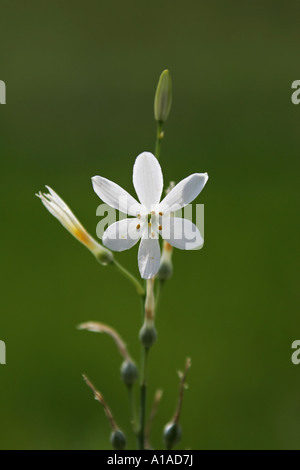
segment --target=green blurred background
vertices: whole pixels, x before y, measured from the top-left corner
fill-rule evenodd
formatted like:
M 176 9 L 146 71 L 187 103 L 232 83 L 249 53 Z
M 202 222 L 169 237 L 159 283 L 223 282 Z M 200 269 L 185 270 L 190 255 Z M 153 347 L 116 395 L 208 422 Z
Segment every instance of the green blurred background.
M 90 178 L 96 174 L 107 176 L 132 192 L 132 165 L 139 152 L 154 149 L 153 96 L 160 72 L 168 66 L 173 76 L 174 99 L 160 158 L 166 181 L 178 180 L 193 172 L 209 172 L 210 180 L 197 202 L 205 204 L 205 246 L 201 252 L 175 252 L 175 278 L 165 286 L 157 323 L 160 338 L 150 357 L 150 397 L 158 386 L 164 389 L 163 400 L 153 430 L 152 446 L 162 448 L 161 429 L 174 413 L 178 391 L 177 370 L 183 367 L 187 355 L 193 359 L 181 422 L 184 433 L 180 448 L 205 449 L 300 449 L 300 367 L 291 364 L 291 342 L 300 337 L 298 300 L 299 178 L 299 138 L 300 108 L 291 103 L 291 82 L 299 78 L 299 1 L 288 1 L 156 1 L 22 1 L 0 0 L 0 79 L 7 83 L 7 105 L 0 108 L 1 207 L 1 296 L 0 337 L 7 345 L 7 366 L 0 366 L 0 445 L 2 449 L 109 449 L 109 428 L 103 412 L 80 377 L 85 371 L 105 395 L 121 428 L 128 430 L 127 394 L 119 379 L 120 356 L 109 337 L 75 330 L 78 323 L 96 319 L 117 328 L 125 339 L 133 356 L 138 360 L 140 317 L 139 302 L 128 282 L 109 268 L 103 268 L 43 208 L 33 194 L 48 183 L 65 199 L 91 233 L 95 233 L 99 200 L 92 190 Z M 119 255 L 118 259 L 137 274 L 136 249 Z M 128 431 L 130 449 L 136 443 Z

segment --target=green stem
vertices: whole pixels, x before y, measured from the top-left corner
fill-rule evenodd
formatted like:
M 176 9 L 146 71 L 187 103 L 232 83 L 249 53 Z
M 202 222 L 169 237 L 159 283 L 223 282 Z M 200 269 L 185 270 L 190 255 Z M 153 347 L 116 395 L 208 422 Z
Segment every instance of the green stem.
M 141 323 L 143 324 L 145 317 L 145 296 L 141 297 Z M 145 288 L 146 290 L 146 285 Z
M 147 385 L 147 379 L 148 357 L 149 349 L 142 346 L 141 372 L 142 376 L 141 380 L 140 393 L 140 426 L 138 435 L 139 445 L 139 450 L 145 450 L 145 435 L 146 413 Z M 163 121 L 157 121 L 157 129 L 155 151 L 155 156 L 159 161 L 161 141 L 164 135 L 162 130 L 163 128 Z M 144 308 L 143 311 L 144 314 Z
M 160 302 L 162 289 L 163 285 L 163 281 L 162 281 L 158 279 L 156 280 L 157 288 L 156 286 L 155 301 L 155 309 L 156 315 L 158 310 Z
M 145 291 L 143 287 L 136 277 L 133 275 L 125 268 L 118 262 L 115 260 L 113 260 L 111 264 L 118 269 L 118 271 L 130 281 L 135 287 L 139 295 L 143 297 L 145 296 Z
M 136 409 L 134 400 L 133 387 L 129 385 L 128 389 L 130 406 L 130 410 L 131 420 L 133 428 L 134 433 L 136 434 L 137 432 L 137 426 Z
M 146 408 L 147 386 L 147 377 L 148 355 L 148 349 L 142 347 L 142 377 L 140 391 L 141 395 L 140 402 L 140 418 L 139 441 L 139 450 L 144 450 L 145 446 L 145 434 L 146 412 Z
M 159 161 L 160 154 L 160 150 L 161 142 L 163 138 L 164 135 L 163 134 L 162 127 L 163 129 L 163 122 L 161 121 L 157 121 L 157 133 L 156 137 L 155 154 L 156 157 Z

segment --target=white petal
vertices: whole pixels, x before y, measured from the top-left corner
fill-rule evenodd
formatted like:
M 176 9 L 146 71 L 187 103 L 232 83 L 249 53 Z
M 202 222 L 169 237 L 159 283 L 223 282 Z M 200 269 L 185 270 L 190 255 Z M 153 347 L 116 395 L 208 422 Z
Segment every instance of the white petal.
M 143 225 L 141 225 L 141 221 L 135 218 L 133 219 L 124 219 L 113 224 L 109 226 L 103 235 L 102 239 L 103 245 L 110 249 L 114 251 L 123 251 L 128 249 L 134 246 L 138 241 L 143 233 Z
M 92 178 L 92 182 L 94 190 L 101 200 L 110 206 L 124 213 L 135 216 L 142 211 L 142 206 L 125 190 L 115 183 L 107 179 L 100 176 L 96 176 Z
M 159 268 L 160 264 L 160 249 L 159 242 L 157 238 L 150 238 L 147 233 L 142 237 L 139 249 L 138 256 L 138 263 L 141 276 L 144 279 L 151 279 L 157 272 Z
M 183 180 L 177 184 L 163 200 L 160 204 L 160 210 L 165 213 L 168 212 L 174 212 L 184 207 L 191 202 L 197 197 L 204 187 L 208 179 L 207 173 L 197 173 L 191 175 Z
M 149 212 L 153 209 L 150 207 L 158 204 L 161 197 L 163 186 L 163 177 L 160 165 L 158 161 L 154 155 L 148 152 L 144 152 L 138 156 L 135 162 L 133 170 L 133 182 L 136 192 L 141 203 L 146 206 Z
M 190 250 L 202 248 L 204 241 L 197 226 L 187 219 L 180 218 L 174 217 L 168 217 L 166 216 L 162 218 L 162 229 L 161 234 L 163 238 L 173 246 L 179 249 L 186 250 Z

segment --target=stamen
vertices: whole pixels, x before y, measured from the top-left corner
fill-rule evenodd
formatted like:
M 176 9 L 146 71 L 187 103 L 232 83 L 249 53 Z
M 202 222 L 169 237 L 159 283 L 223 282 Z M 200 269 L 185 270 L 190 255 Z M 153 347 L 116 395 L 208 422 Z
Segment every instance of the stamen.
M 163 212 L 159 212 L 159 215 L 162 216 L 163 216 Z
M 140 225 L 139 223 L 136 227 L 137 231 L 138 230 L 140 229 Z
M 156 215 L 155 211 L 151 211 L 152 216 L 153 215 Z
M 139 220 L 141 218 L 141 214 L 138 214 L 137 217 Z
M 151 234 L 152 239 L 153 238 L 155 237 L 155 233 L 153 231 Z
M 162 229 L 162 225 L 160 225 L 159 228 L 160 232 Z
M 148 224 L 148 225 L 150 228 L 152 224 L 151 223 L 150 221 Z

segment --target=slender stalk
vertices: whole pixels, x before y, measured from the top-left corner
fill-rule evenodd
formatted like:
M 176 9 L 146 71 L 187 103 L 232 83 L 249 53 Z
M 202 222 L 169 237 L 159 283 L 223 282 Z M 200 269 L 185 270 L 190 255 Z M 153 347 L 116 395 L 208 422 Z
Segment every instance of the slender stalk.
M 157 133 L 156 137 L 155 154 L 156 157 L 159 161 L 160 154 L 160 150 L 161 142 L 164 136 L 163 130 L 163 122 L 161 121 L 157 121 Z
M 148 422 L 146 427 L 145 434 L 145 445 L 147 449 L 151 449 L 150 438 L 151 431 L 153 422 L 157 413 L 160 402 L 163 394 L 163 390 L 157 390 L 154 399 L 153 404 Z
M 147 387 L 147 376 L 148 360 L 149 348 L 142 346 L 141 363 L 141 372 L 142 374 L 140 390 L 140 425 L 138 437 L 139 441 L 139 450 L 145 450 L 145 435 L 146 413 Z M 157 121 L 157 129 L 155 149 L 155 156 L 159 161 L 161 142 L 164 136 L 163 129 L 163 121 Z M 154 280 L 151 288 L 153 297 L 154 304 L 152 308 L 152 313 L 150 313 L 151 319 L 153 322 L 154 316 L 155 303 L 153 290 L 154 286 Z M 147 317 L 147 306 L 144 312 L 145 317 Z M 147 289 L 147 294 L 149 295 L 148 287 Z M 150 283 L 146 285 L 150 286 Z M 147 299 L 146 302 L 147 305 Z
M 146 413 L 146 409 L 147 387 L 147 376 L 148 358 L 148 354 L 149 350 L 143 347 L 142 348 L 142 376 L 140 392 L 141 392 L 140 405 L 140 418 L 139 441 L 139 450 L 145 450 L 145 433 Z
M 133 388 L 132 386 L 129 386 L 128 389 L 129 398 L 130 408 L 131 421 L 133 428 L 134 433 L 136 434 L 137 432 L 137 420 L 135 403 L 134 399 Z
M 173 419 L 173 422 L 177 424 L 179 420 L 181 412 L 183 402 L 184 392 L 186 385 L 186 381 L 188 372 L 191 367 L 191 359 L 187 358 L 184 372 L 180 372 L 179 375 L 180 379 L 180 383 L 179 396 L 177 408 Z
M 146 409 L 147 387 L 147 374 L 149 349 L 156 342 L 156 331 L 154 326 L 155 306 L 154 283 L 154 278 L 147 280 L 147 290 L 144 311 L 144 324 L 140 332 L 140 338 L 142 347 L 141 354 L 141 369 L 140 404 L 140 417 L 139 440 L 139 450 L 145 450 L 145 433 Z
M 134 285 L 137 291 L 140 296 L 144 297 L 145 293 L 145 291 L 143 287 L 136 277 L 133 275 L 125 268 L 118 262 L 115 260 L 113 260 L 111 264 L 124 276 Z
M 94 393 L 95 400 L 102 404 L 103 407 L 106 415 L 113 431 L 117 431 L 118 427 L 115 421 L 110 409 L 105 401 L 103 396 L 95 387 L 92 382 L 88 379 L 86 375 L 83 374 L 83 378 L 86 383 Z
M 155 312 L 157 313 L 160 302 L 162 290 L 163 285 L 163 281 L 162 281 L 158 279 L 157 278 L 156 282 L 155 303 Z

